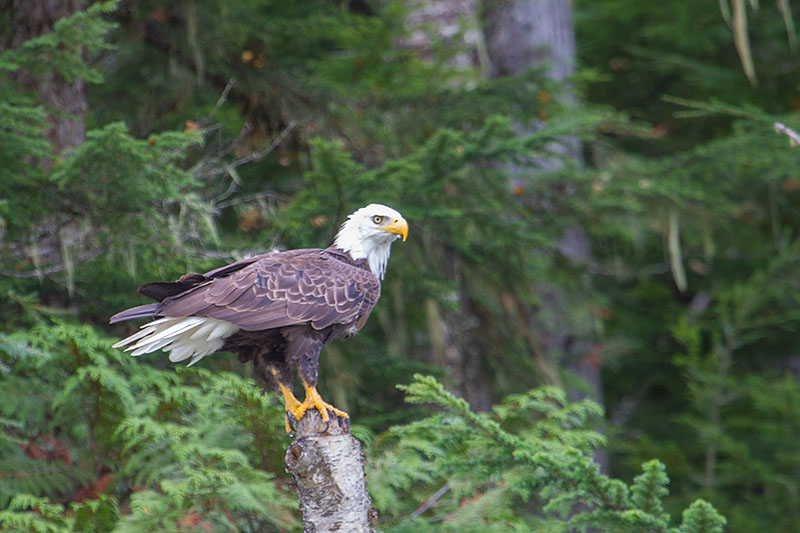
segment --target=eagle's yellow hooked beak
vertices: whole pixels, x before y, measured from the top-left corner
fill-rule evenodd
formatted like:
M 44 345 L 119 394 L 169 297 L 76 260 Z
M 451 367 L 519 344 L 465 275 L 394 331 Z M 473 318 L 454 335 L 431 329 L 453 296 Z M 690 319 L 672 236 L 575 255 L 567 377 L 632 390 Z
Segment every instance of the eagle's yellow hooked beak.
M 387 232 L 397 234 L 401 236 L 403 241 L 405 241 L 407 237 L 409 228 L 407 222 L 404 218 L 400 217 L 400 218 L 395 219 L 388 225 L 383 227 L 382 229 Z

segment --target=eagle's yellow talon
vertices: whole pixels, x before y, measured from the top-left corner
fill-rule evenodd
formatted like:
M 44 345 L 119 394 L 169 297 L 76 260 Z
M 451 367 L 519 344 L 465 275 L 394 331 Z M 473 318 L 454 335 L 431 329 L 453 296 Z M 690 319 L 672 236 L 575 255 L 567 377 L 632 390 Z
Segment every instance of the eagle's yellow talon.
M 296 420 L 291 410 L 287 410 L 285 413 L 285 432 L 291 436 L 294 433 L 295 429 Z
M 308 410 L 315 409 L 319 412 L 323 423 L 327 429 L 330 419 L 329 412 L 341 418 L 349 419 L 349 415 L 345 412 L 324 401 L 314 386 L 305 386 L 306 392 L 306 396 L 302 404 L 299 404 L 296 408 L 291 410 L 291 414 L 297 422 L 305 415 Z
M 288 434 L 292 434 L 294 432 L 293 425 L 296 421 L 292 422 L 290 419 L 290 415 L 294 416 L 293 413 L 301 404 L 297 398 L 295 397 L 290 389 L 279 381 L 277 381 L 278 375 L 277 371 L 271 368 L 271 372 L 276 379 L 279 388 L 284 398 L 284 410 L 286 414 L 285 419 L 285 430 Z
M 330 411 L 337 416 L 341 418 L 349 419 L 349 414 L 343 411 L 338 409 L 330 404 L 326 404 L 328 410 Z
M 294 412 L 301 404 L 299 400 L 297 400 L 293 395 L 289 398 L 285 398 L 285 411 L 290 412 Z

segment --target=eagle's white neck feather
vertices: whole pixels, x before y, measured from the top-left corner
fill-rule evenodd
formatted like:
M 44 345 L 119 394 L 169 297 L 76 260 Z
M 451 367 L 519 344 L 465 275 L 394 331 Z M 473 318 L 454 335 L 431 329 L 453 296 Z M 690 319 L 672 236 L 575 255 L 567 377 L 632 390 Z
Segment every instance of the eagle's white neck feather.
M 371 209 L 378 207 L 385 209 L 380 214 L 386 213 L 387 217 L 400 217 L 399 213 L 388 207 L 372 204 L 353 213 L 343 224 L 334 241 L 335 246 L 350 254 L 353 260 L 366 259 L 373 274 L 382 280 L 385 274 L 390 254 L 392 242 L 398 238 L 397 234 L 376 230 L 371 221 Z
M 350 254 L 353 260 L 366 259 L 373 274 L 382 280 L 385 274 L 391 249 L 391 244 L 397 236 L 389 234 L 374 234 L 363 236 L 356 224 L 351 224 L 352 220 L 347 220 L 335 238 L 334 245 L 344 251 Z

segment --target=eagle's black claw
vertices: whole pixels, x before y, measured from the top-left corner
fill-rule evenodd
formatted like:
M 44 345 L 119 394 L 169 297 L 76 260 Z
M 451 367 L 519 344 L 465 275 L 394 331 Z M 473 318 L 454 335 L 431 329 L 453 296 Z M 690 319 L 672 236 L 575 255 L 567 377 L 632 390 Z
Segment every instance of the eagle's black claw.
M 325 422 L 324 429 L 319 433 L 327 433 L 330 424 L 330 420 L 329 420 Z
M 292 411 L 288 410 L 286 412 L 286 416 L 292 431 L 296 432 L 297 428 L 297 420 L 293 414 Z

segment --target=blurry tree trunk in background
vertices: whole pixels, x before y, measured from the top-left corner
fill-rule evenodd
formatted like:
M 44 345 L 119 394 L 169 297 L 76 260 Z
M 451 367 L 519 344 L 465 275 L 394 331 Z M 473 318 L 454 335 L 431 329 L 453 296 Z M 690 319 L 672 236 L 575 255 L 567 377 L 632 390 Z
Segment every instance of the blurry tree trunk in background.
M 493 402 L 488 371 L 481 357 L 481 342 L 485 342 L 480 333 L 480 321 L 473 311 L 474 306 L 466 282 L 459 259 L 446 251 L 441 252 L 450 255 L 451 272 L 447 276 L 456 283 L 454 296 L 458 304 L 458 311 L 443 310 L 433 299 L 426 302 L 428 326 L 431 343 L 431 363 L 446 369 L 450 381 L 449 386 L 454 393 L 468 401 L 473 410 L 488 411 Z M 470 70 L 481 67 L 482 36 L 478 19 L 479 0 L 408 0 L 409 13 L 406 21 L 411 35 L 402 45 L 416 50 L 422 58 L 431 59 L 436 43 L 448 43 L 458 39 L 458 47 L 464 49 L 449 60 L 450 65 Z
M 47 140 L 52 144 L 54 157 L 79 146 L 86 140 L 85 116 L 88 108 L 85 83 L 83 79 L 66 80 L 55 72 L 42 76 L 20 71 L 16 78 L 25 86 L 38 94 L 45 107 L 50 127 L 46 134 Z M 71 214 L 55 213 L 50 220 L 39 224 L 36 230 L 37 234 L 31 237 L 30 255 L 34 264 L 58 264 L 65 272 L 65 279 L 69 297 L 74 294 L 74 281 L 72 267 L 74 261 L 72 249 L 84 247 L 84 232 L 71 219 Z M 4 44 L 6 48 L 16 48 L 31 39 L 51 32 L 59 19 L 72 15 L 83 7 L 83 0 L 9 0 L 11 25 L 9 36 Z M 50 159 L 37 162 L 47 169 L 51 164 Z
M 571 14 L 572 4 L 570 0 L 500 0 L 484 2 L 482 14 L 485 40 L 489 64 L 488 71 L 490 77 L 517 76 L 530 69 L 546 66 L 548 78 L 561 82 L 575 73 L 575 37 Z M 567 138 L 557 149 L 562 153 L 567 153 L 577 159 L 581 159 L 581 142 L 576 138 Z M 576 95 L 564 86 L 565 90 L 555 97 L 565 104 L 577 103 Z M 561 164 L 556 158 L 536 161 L 546 170 L 557 169 Z
M 490 0 L 483 2 L 482 11 L 484 34 L 489 64 L 488 70 L 491 77 L 520 75 L 528 69 L 546 66 L 549 78 L 562 81 L 574 74 L 576 57 L 575 36 L 571 13 L 573 3 L 569 0 Z M 564 295 L 557 287 L 543 285 L 540 289 L 543 305 L 549 307 L 549 311 L 563 319 L 551 321 L 550 325 L 538 324 L 531 325 L 545 352 L 553 355 L 564 354 L 566 366 L 586 381 L 591 388 L 593 399 L 602 404 L 602 387 L 600 367 L 592 353 L 592 344 L 583 340 L 587 335 L 575 330 L 575 321 L 570 319 L 569 304 Z M 586 263 L 591 252 L 588 239 L 582 228 L 574 227 L 566 230 L 559 243 L 559 249 L 567 258 L 578 263 Z M 583 162 L 580 139 L 565 137 L 559 145 L 550 148 Z M 537 165 L 545 171 L 557 171 L 563 163 L 557 158 L 536 160 Z M 564 91 L 555 97 L 567 105 L 577 102 L 576 95 L 564 84 Z M 532 179 L 528 168 L 517 171 L 511 169 L 513 180 L 522 181 Z M 607 455 L 599 451 L 595 459 L 607 470 Z M 569 390 L 571 401 L 583 396 L 579 391 Z M 513 183 L 524 187 L 525 183 Z
M 452 66 L 467 69 L 485 66 L 485 59 L 481 53 L 484 49 L 478 14 L 480 0 L 406 0 L 410 10 L 406 20 L 410 35 L 402 45 L 416 49 L 423 58 L 431 59 L 435 41 L 446 43 L 458 40 L 458 47 L 461 51 L 448 60 Z M 435 29 L 435 34 L 429 30 Z
M 531 68 L 547 65 L 549 77 L 556 80 L 563 80 L 575 73 L 575 39 L 571 13 L 571 0 L 500 0 L 484 2 L 482 15 L 483 19 L 485 40 L 490 61 L 489 70 L 491 76 L 518 75 Z
M 79 146 L 85 139 L 85 116 L 87 109 L 87 99 L 84 81 L 80 78 L 68 81 L 55 74 L 43 81 L 23 72 L 18 78 L 24 85 L 37 92 L 42 101 L 46 105 L 51 127 L 48 133 L 48 140 L 52 143 L 55 154 L 61 154 L 64 150 Z M 15 48 L 30 39 L 50 32 L 58 19 L 74 14 L 82 8 L 84 0 L 10 0 L 11 22 L 10 36 L 5 44 L 7 48 Z
M 458 38 L 466 45 L 465 50 L 451 59 L 450 63 L 458 67 L 477 68 L 492 77 L 519 75 L 530 69 L 547 65 L 549 77 L 560 82 L 575 73 L 575 40 L 570 0 L 503 0 L 483 2 L 476 0 L 408 0 L 410 11 L 407 21 L 412 34 L 405 45 L 416 49 L 422 57 L 430 57 L 435 38 L 444 43 Z M 477 410 L 487 410 L 492 404 L 490 384 L 481 353 L 480 321 L 471 310 L 473 306 L 457 258 L 453 258 L 452 279 L 457 280 L 458 313 L 441 311 L 433 301 L 427 305 L 432 351 L 432 362 L 447 369 L 455 393 L 464 398 Z M 587 357 L 592 350 L 591 344 L 577 340 L 580 336 L 569 327 L 557 329 L 536 323 L 533 338 L 543 349 L 533 350 L 541 380 L 561 387 L 553 354 L 571 355 L 566 365 L 589 384 L 597 401 L 602 401 L 600 370 L 595 358 Z M 558 244 L 565 256 L 578 263 L 587 261 L 590 254 L 588 239 L 581 227 L 567 229 Z M 553 322 L 562 325 L 574 322 L 566 319 L 569 304 L 558 288 L 541 286 L 542 305 L 563 318 Z M 550 149 L 581 161 L 582 147 L 578 138 L 564 138 Z M 512 187 L 523 185 L 530 179 L 530 168 L 511 168 Z M 557 171 L 562 162 L 556 158 L 544 158 L 535 161 L 544 171 Z M 557 96 L 564 104 L 577 103 L 574 92 L 566 90 Z M 582 395 L 571 389 L 570 396 L 574 399 Z

